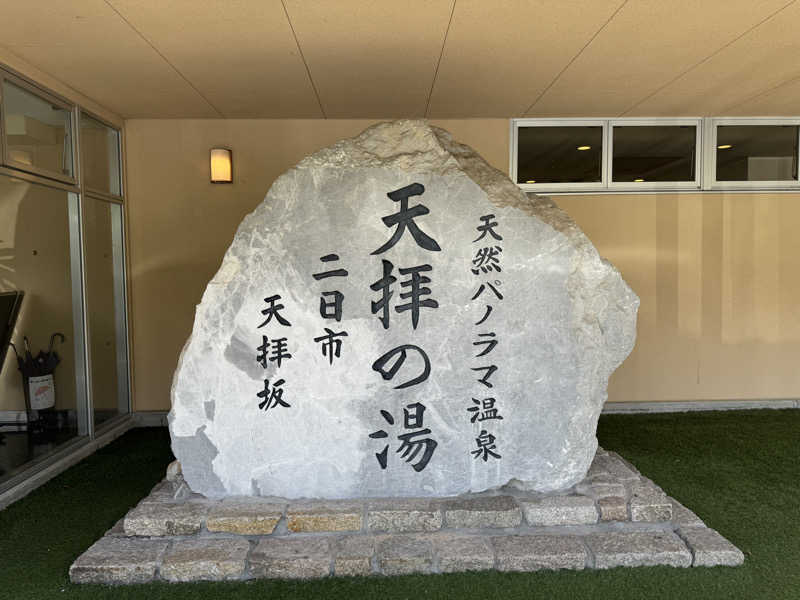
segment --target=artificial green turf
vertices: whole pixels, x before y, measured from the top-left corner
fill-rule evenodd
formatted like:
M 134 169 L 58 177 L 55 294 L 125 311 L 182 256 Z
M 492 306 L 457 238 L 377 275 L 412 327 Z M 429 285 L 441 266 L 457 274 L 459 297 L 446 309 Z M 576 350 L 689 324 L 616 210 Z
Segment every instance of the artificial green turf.
M 800 460 L 800 411 L 762 411 L 669 415 L 615 415 L 602 417 L 597 434 L 603 447 L 617 451 L 746 553 L 745 565 L 737 568 L 624 568 L 602 571 L 507 574 L 494 572 L 381 578 L 338 578 L 305 582 L 257 581 L 240 583 L 158 584 L 116 587 L 71 585 L 68 580 L 68 566 L 161 479 L 171 457 L 166 429 L 136 429 L 0 513 L 0 599 L 82 598 L 160 598 L 201 600 L 207 598 L 322 598 L 326 599 L 479 598 L 500 600 L 522 598 L 616 599 L 697 598 L 737 598 L 760 599 L 800 598 Z

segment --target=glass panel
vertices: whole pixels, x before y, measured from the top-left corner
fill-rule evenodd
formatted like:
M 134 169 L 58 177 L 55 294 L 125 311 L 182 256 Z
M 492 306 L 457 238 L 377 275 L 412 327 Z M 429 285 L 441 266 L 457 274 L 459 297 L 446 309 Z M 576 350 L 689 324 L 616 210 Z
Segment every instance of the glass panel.
M 87 115 L 82 112 L 80 124 L 81 130 L 80 144 L 84 185 L 92 189 L 108 193 L 117 196 L 121 196 L 120 157 L 120 140 L 118 131 Z
M 717 127 L 716 174 L 717 181 L 788 181 L 797 180 L 798 140 L 798 125 L 725 125 Z
M 602 181 L 602 126 L 533 126 L 518 128 L 518 136 L 517 183 L 577 183 L 598 182 Z
M 612 182 L 691 182 L 695 180 L 696 126 L 673 126 L 613 126 L 613 149 Z
M 71 112 L 9 82 L 4 79 L 2 92 L 3 96 L 4 122 L 9 164 L 21 168 L 30 167 L 34 170 L 39 169 L 60 176 L 74 177 L 71 132 Z
M 14 349 L 8 345 L 0 371 L 0 440 L 0 483 L 65 441 L 86 432 L 81 313 L 80 301 L 75 300 L 74 291 L 80 287 L 80 268 L 76 268 L 77 248 L 77 195 L 0 175 L 0 293 L 6 301 L 0 303 L 1 318 L 24 365 L 25 374 L 21 373 Z M 29 342 L 30 355 L 26 351 L 26 337 Z M 16 308 L 8 299 L 14 296 Z
M 84 217 L 86 288 L 93 407 L 96 426 L 113 417 L 128 412 L 127 355 L 125 328 L 124 262 L 122 228 L 122 205 L 85 197 Z

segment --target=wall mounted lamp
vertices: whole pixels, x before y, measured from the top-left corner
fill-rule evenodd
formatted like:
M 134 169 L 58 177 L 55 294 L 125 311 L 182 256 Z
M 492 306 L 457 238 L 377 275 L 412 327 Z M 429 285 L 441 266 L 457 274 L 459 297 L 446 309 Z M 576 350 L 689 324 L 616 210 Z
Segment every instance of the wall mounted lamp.
M 210 179 L 211 183 L 232 183 L 232 150 L 228 148 L 220 147 L 210 149 Z

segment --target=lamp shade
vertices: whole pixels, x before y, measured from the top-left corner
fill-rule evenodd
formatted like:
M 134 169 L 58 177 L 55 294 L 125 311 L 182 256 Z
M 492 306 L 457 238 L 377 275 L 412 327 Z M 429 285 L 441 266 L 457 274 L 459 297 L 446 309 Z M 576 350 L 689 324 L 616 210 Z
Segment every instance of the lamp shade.
M 211 183 L 232 183 L 232 152 L 230 148 L 212 148 L 210 152 L 210 163 Z

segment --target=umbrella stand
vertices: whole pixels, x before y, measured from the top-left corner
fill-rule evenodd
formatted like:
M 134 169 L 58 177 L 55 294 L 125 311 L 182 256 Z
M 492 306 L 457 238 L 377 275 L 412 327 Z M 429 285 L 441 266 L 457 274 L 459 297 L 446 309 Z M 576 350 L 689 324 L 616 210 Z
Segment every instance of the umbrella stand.
M 45 429 L 41 411 L 52 411 L 55 406 L 55 389 L 54 370 L 61 360 L 53 349 L 54 341 L 58 337 L 63 344 L 65 337 L 62 333 L 54 333 L 50 339 L 50 345 L 47 352 L 40 351 L 35 358 L 31 352 L 28 336 L 23 337 L 25 348 L 24 358 L 19 356 L 16 347 L 12 345 L 17 356 L 18 367 L 23 379 L 23 386 L 28 422 L 28 429 L 35 434 L 40 433 Z

